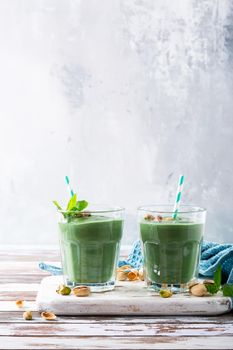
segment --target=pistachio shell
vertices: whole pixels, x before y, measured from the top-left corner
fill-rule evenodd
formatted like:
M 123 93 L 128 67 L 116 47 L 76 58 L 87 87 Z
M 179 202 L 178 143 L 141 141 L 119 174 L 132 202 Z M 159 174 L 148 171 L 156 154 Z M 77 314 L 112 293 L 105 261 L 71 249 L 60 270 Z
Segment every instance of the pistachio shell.
M 132 268 L 130 265 L 124 265 L 122 266 L 118 268 L 117 267 L 117 272 L 120 271 L 128 270 Z
M 143 269 L 139 269 L 139 279 L 143 281 L 145 280 L 144 271 Z
M 26 320 L 32 320 L 32 311 L 25 311 L 23 314 L 23 318 Z
M 117 274 L 117 278 L 119 281 L 123 281 L 127 280 L 128 277 L 127 276 L 128 273 L 123 271 L 118 271 Z
M 16 302 L 15 303 L 18 308 L 22 308 L 24 305 L 24 300 L 16 300 Z
M 204 296 L 208 294 L 207 290 L 204 284 L 200 283 L 195 285 L 190 288 L 190 293 L 195 296 L 200 297 Z
M 134 269 L 133 269 L 127 273 L 127 276 L 130 281 L 134 281 L 139 279 L 139 274 L 138 270 Z
M 91 215 L 91 213 L 87 211 L 81 213 L 83 217 L 90 217 Z
M 171 217 L 163 217 L 163 220 L 166 221 L 172 221 L 175 220 Z
M 146 214 L 148 215 L 145 215 L 144 219 L 147 220 L 153 220 L 156 218 L 152 215 L 150 214 Z
M 199 284 L 198 280 L 194 280 L 190 282 L 189 282 L 188 286 L 189 290 L 194 286 L 198 284 Z
M 208 279 L 206 279 L 201 282 L 204 284 L 214 284 L 215 283 L 214 280 Z
M 160 290 L 159 295 L 160 293 L 160 296 L 164 298 L 168 298 L 172 296 L 172 292 L 169 290 Z
M 47 311 L 41 313 L 41 317 L 45 319 L 46 320 L 54 320 L 56 319 L 56 315 L 54 313 Z
M 163 217 L 161 215 L 157 215 L 156 219 L 155 220 L 159 222 L 163 221 Z
M 87 286 L 78 286 L 74 288 L 73 287 L 72 291 L 75 296 L 80 297 L 85 297 L 90 295 L 91 291 L 89 287 Z

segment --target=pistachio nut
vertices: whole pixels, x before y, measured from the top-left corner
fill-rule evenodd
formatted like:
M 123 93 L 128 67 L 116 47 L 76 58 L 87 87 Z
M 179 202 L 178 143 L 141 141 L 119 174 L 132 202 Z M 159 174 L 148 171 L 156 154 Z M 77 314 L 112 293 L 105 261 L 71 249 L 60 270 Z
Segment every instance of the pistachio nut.
M 55 291 L 59 294 L 64 295 L 69 295 L 71 292 L 71 288 L 70 288 L 67 286 L 63 284 L 61 284 L 57 287 L 59 288 Z
M 139 274 L 138 270 L 134 269 L 131 269 L 127 274 L 127 276 L 129 280 L 130 281 L 134 281 L 139 279 Z
M 18 308 L 22 308 L 24 305 L 24 300 L 16 300 L 16 302 L 15 303 Z
M 148 214 L 146 215 L 145 215 L 144 219 L 147 220 L 151 221 L 155 219 L 155 216 L 151 215 L 152 214 Z
M 144 271 L 143 269 L 139 269 L 139 279 L 143 281 L 145 280 Z
M 189 292 L 191 288 L 196 285 L 199 284 L 198 280 L 191 280 L 193 281 L 189 282 L 188 286 L 189 290 Z
M 23 318 L 26 320 L 32 320 L 32 311 L 25 311 L 23 314 Z
M 214 280 L 208 279 L 206 279 L 201 282 L 204 284 L 214 284 L 215 283 Z
M 75 296 L 80 297 L 85 297 L 90 295 L 91 291 L 89 287 L 88 286 L 84 286 L 85 285 L 81 286 L 78 286 L 73 288 L 72 291 Z
M 163 220 L 166 221 L 172 221 L 175 220 L 171 217 L 163 217 Z
M 198 297 L 202 297 L 208 294 L 207 289 L 204 284 L 200 283 L 199 283 L 195 285 L 194 285 L 189 289 L 191 294 Z
M 117 274 L 117 280 L 122 281 L 128 280 L 126 279 L 128 278 L 127 275 L 128 273 L 124 271 L 118 271 Z
M 159 295 L 160 293 L 160 296 L 164 298 L 168 298 L 172 296 L 173 293 L 169 290 L 160 290 Z
M 50 320 L 48 321 L 53 320 L 57 319 L 56 318 L 56 315 L 54 313 L 47 311 L 41 313 L 41 317 L 45 319 L 46 320 Z

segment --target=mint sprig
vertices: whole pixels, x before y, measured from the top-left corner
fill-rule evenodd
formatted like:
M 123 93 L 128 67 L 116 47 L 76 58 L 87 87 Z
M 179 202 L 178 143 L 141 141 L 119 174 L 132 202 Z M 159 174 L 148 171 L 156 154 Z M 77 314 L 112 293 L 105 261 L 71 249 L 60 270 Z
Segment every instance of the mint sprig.
M 205 284 L 205 286 L 207 290 L 210 294 L 215 294 L 220 290 L 221 284 L 221 266 L 220 264 L 217 268 L 217 269 L 214 274 L 214 283 L 212 284 Z
M 77 201 L 77 194 L 75 193 L 70 199 L 66 207 L 66 210 L 63 210 L 61 206 L 59 205 L 57 201 L 53 201 L 54 204 L 57 208 L 62 213 L 65 218 L 70 217 L 78 217 L 77 212 L 80 212 L 87 208 L 88 204 L 88 202 L 84 200 Z
M 226 296 L 233 297 L 233 284 L 225 284 L 221 286 L 221 280 L 222 270 L 221 265 L 219 265 L 216 270 L 214 274 L 214 283 L 212 284 L 205 284 L 205 286 L 208 292 L 213 295 L 214 294 L 219 293 L 217 292 L 222 291 L 223 295 Z
M 80 200 L 82 201 L 78 201 L 76 205 L 75 209 L 77 209 L 77 211 L 81 211 L 85 209 L 88 205 L 88 202 L 84 200 Z
M 233 284 L 226 284 L 222 286 L 222 291 L 224 296 L 233 297 Z
M 208 292 L 213 295 L 214 294 L 215 294 L 221 289 L 219 288 L 214 284 L 205 284 L 205 286 Z
M 59 205 L 57 201 L 53 201 L 54 205 L 56 206 L 58 210 L 62 210 L 61 206 Z
M 74 209 L 76 207 L 77 201 L 77 194 L 75 193 L 71 198 L 68 203 L 66 209 L 66 211 L 70 211 Z

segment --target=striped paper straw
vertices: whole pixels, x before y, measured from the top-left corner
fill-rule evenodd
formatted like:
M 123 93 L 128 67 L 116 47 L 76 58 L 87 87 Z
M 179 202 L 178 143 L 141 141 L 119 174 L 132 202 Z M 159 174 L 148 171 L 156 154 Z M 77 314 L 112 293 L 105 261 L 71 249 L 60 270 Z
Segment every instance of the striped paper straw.
M 71 198 L 74 194 L 73 190 L 71 189 L 69 177 L 67 176 L 65 176 L 65 182 L 66 182 L 70 197 L 71 195 Z
M 180 203 L 181 197 L 183 186 L 184 179 L 184 175 L 181 175 L 179 179 L 179 181 L 177 189 L 176 199 L 175 203 L 172 217 L 174 218 L 172 219 L 176 219 L 177 217 L 178 212 Z

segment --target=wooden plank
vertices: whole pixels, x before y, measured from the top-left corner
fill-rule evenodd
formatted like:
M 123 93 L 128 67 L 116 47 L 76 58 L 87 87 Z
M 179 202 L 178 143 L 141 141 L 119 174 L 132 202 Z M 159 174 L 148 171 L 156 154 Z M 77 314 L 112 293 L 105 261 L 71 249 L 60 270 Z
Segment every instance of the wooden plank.
M 1 324 L 0 331 L 0 336 L 45 336 L 56 335 L 57 337 L 64 336 L 68 337 L 73 336 L 87 336 L 94 337 L 103 336 L 107 337 L 112 336 L 123 336 L 127 335 L 127 337 L 150 336 L 164 336 L 169 337 L 192 336 L 206 336 L 210 337 L 215 336 L 233 336 L 233 324 L 225 324 L 225 325 L 201 323 L 197 324 L 174 324 L 169 323 L 165 324 L 120 324 L 96 323 L 91 324 L 59 324 L 55 321 L 48 323 L 33 323 L 29 321 L 24 323 L 13 323 Z
M 34 291 L 38 291 L 40 284 L 38 283 L 29 283 L 31 284 L 25 283 L 2 283 L 0 286 L 0 292 L 7 292 L 5 291 L 11 292 L 16 291 L 14 292 L 26 291 L 24 292 Z
M 18 299 L 29 300 L 35 300 L 39 286 L 39 283 L 29 283 L 31 284 L 23 283 L 1 283 L 0 286 L 0 301 L 10 301 L 10 300 L 14 301 Z
M 14 301 L 0 301 L 0 310 L 3 311 L 9 312 L 12 311 L 19 311 L 19 308 L 16 306 Z M 25 305 L 26 306 L 25 309 L 29 309 L 33 311 L 37 311 L 37 307 L 35 301 L 27 301 Z
M 224 314 L 226 315 L 208 317 L 192 316 L 191 317 L 187 316 L 184 317 L 180 316 L 160 316 L 158 317 L 152 316 L 147 317 L 147 316 L 142 317 L 138 316 L 134 317 L 130 316 L 119 317 L 93 316 L 61 316 L 57 317 L 56 323 L 73 324 L 73 323 L 78 324 L 88 323 L 89 324 L 96 323 L 100 323 L 128 324 L 126 323 L 135 324 L 169 324 L 167 323 L 176 324 L 200 324 L 206 323 L 214 325 L 217 324 L 221 325 L 222 324 L 224 325 L 229 323 L 232 324 L 232 314 Z M 0 323 L 19 323 L 26 322 L 22 317 L 22 315 L 24 308 L 13 311 L 0 311 Z M 33 320 L 30 322 L 47 322 L 40 317 L 40 313 L 34 310 L 33 315 Z
M 4 262 L 0 262 L 0 277 L 1 275 L 0 284 L 0 290 L 2 290 L 3 286 L 1 285 L 8 283 L 25 283 L 29 284 L 37 282 L 40 282 L 43 277 L 51 275 L 48 272 L 40 270 L 38 265 L 38 261 L 33 262 L 29 261 L 25 262 L 25 261 L 16 262 L 18 261 L 2 261 Z M 58 266 L 60 266 L 59 265 L 57 261 L 53 263 Z
M 40 274 L 14 275 L 13 273 L 9 276 L 10 275 L 6 276 L 1 275 L 1 279 L 0 288 L 1 290 L 1 284 L 12 283 L 29 283 L 27 284 L 36 283 L 40 283 L 42 279 L 46 276 L 50 276 L 48 275 L 50 274 L 41 272 L 41 274 Z
M 233 337 L 172 337 L 145 337 L 141 336 L 137 337 L 61 337 L 29 337 L 4 337 L 6 336 L 0 338 L 1 349 L 7 350 L 42 349 L 63 349 L 77 349 L 81 350 L 88 349 L 102 349 L 135 350 L 142 349 L 146 350 L 157 349 L 213 349 L 211 350 L 220 349 L 232 349 Z
M 15 292 L 11 291 L 0 291 L 0 301 L 14 301 L 19 299 L 23 300 L 34 301 L 36 297 L 37 293 L 36 291 L 19 291 Z
M 90 324 L 95 323 L 100 323 L 128 324 L 126 323 L 135 324 L 169 324 L 167 323 L 176 324 L 193 324 L 206 323 L 214 325 L 217 324 L 232 324 L 232 314 L 224 314 L 224 315 L 208 317 L 192 316 L 161 316 L 157 317 L 153 316 L 144 316 L 142 317 L 138 316 L 134 317 L 130 316 L 118 317 L 108 316 L 110 317 L 102 316 L 59 316 L 56 321 L 56 323 L 74 324 L 81 324 L 86 323 Z M 19 323 L 26 322 L 22 317 L 22 315 L 24 308 L 20 309 L 17 309 L 17 311 L 0 311 L 0 323 Z M 41 318 L 39 312 L 33 311 L 33 320 L 30 322 L 47 322 Z
M 28 250 L 24 249 L 20 250 L 21 249 L 5 250 L 0 249 L 0 260 L 3 261 L 39 261 L 59 261 L 60 259 L 60 254 L 59 250 L 55 249 L 51 249 L 45 248 L 46 249 L 38 250 L 34 250 L 32 249 Z
M 25 275 L 26 274 L 32 274 L 44 272 L 45 271 L 40 270 L 39 265 L 39 260 L 37 261 L 19 261 L 11 260 L 9 261 L 1 261 L 0 264 L 0 275 L 6 275 L 13 272 L 15 274 Z M 58 260 L 51 263 L 56 266 L 61 266 L 60 262 Z
M 117 317 L 109 316 L 111 317 L 101 316 L 61 316 L 57 317 L 56 323 L 62 323 L 71 324 L 75 323 L 79 324 L 88 323 L 88 324 L 95 323 L 105 323 L 112 324 L 110 323 L 122 324 L 152 324 L 156 323 L 163 324 L 185 324 L 206 323 L 214 325 L 217 324 L 232 324 L 232 314 L 224 314 L 226 315 L 208 317 L 198 316 L 184 316 L 186 317 L 178 316 L 153 316 L 155 317 L 147 316 L 131 316 Z M 13 311 L 0 311 L 0 323 L 21 323 L 26 321 L 22 317 L 23 312 L 24 308 Z M 33 320 L 30 322 L 47 322 L 41 318 L 39 312 L 33 311 Z
M 42 311 L 47 310 L 51 310 L 58 315 L 148 315 L 213 315 L 222 314 L 230 311 L 232 304 L 231 299 L 220 295 L 200 298 L 188 295 L 175 294 L 170 298 L 162 298 L 156 293 L 147 289 L 144 282 L 140 281 L 130 282 L 118 282 L 116 288 L 112 291 L 108 293 L 93 293 L 87 298 L 78 298 L 73 295 L 66 297 L 59 295 L 55 292 L 58 284 L 62 283 L 62 277 L 58 276 L 54 276 L 44 278 L 41 284 L 37 297 L 38 310 Z
M 59 245 L 57 244 L 48 244 L 50 245 L 44 244 L 22 244 L 24 245 L 16 244 L 5 244 L 0 246 L 0 252 L 6 252 L 4 251 L 11 252 L 24 252 L 37 251 L 46 250 L 44 251 L 51 250 L 59 250 Z

